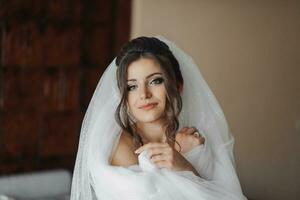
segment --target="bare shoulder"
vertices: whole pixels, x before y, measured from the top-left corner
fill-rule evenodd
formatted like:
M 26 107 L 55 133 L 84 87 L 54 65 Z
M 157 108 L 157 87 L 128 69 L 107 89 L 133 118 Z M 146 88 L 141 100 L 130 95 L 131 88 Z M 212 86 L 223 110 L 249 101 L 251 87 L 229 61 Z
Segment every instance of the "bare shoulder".
M 137 164 L 138 162 L 137 156 L 134 152 L 136 148 L 133 142 L 132 137 L 131 135 L 125 132 L 122 132 L 120 137 L 118 145 L 116 149 L 113 154 L 112 158 L 111 165 L 118 166 L 128 167 L 128 166 Z

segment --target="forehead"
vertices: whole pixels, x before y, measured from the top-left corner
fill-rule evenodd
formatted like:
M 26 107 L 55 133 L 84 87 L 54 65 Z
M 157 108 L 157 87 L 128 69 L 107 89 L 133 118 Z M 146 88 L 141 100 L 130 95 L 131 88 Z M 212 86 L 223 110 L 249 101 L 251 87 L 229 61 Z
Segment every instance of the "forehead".
M 162 71 L 160 65 L 155 60 L 148 58 L 140 58 L 140 59 L 133 62 L 128 66 L 127 73 L 127 79 L 143 79 L 149 75 L 155 73 L 162 73 Z

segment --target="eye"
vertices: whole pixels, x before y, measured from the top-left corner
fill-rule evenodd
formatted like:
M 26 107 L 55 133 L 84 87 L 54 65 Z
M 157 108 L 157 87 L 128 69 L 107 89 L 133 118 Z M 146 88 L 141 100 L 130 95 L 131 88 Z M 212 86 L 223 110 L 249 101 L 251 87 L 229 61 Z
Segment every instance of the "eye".
M 127 88 L 128 91 L 131 91 L 136 89 L 138 87 L 135 85 L 128 85 Z
M 164 79 L 160 77 L 158 78 L 153 79 L 150 83 L 150 85 L 154 85 L 152 84 L 156 85 L 160 84 L 164 82 Z

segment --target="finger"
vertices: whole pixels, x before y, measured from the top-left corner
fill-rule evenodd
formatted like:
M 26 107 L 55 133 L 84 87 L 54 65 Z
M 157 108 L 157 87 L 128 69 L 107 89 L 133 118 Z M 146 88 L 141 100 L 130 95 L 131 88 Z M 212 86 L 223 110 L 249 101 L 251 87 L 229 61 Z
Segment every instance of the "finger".
M 196 132 L 192 133 L 193 136 L 197 137 L 201 137 L 201 135 L 198 131 L 194 131 Z
M 148 155 L 150 158 L 156 155 L 172 155 L 172 148 L 169 146 L 165 147 L 155 147 L 147 149 Z
M 142 152 L 143 151 L 148 150 L 154 148 L 161 148 L 166 147 L 169 145 L 166 143 L 148 143 L 144 145 L 136 150 L 135 153 L 138 154 Z
M 196 141 L 195 145 L 200 145 L 205 143 L 205 138 L 201 136 L 199 137 L 195 137 L 195 141 L 194 139 L 195 143 Z
M 203 137 L 199 137 L 200 144 L 204 144 L 205 142 L 205 138 Z
M 146 150 L 148 154 L 148 155 L 150 158 L 156 155 L 159 155 L 164 153 L 163 148 L 157 148 L 159 147 L 155 148 L 151 148 Z
M 141 152 L 149 149 L 150 148 L 164 146 L 164 143 L 148 143 L 144 145 L 139 148 L 134 152 L 137 153 L 141 153 Z
M 150 160 L 154 163 L 156 162 L 163 161 L 170 161 L 171 159 L 171 155 L 159 154 L 160 155 L 156 155 L 152 156 Z
M 178 132 L 182 133 L 188 130 L 188 127 L 184 127 Z
M 172 163 L 164 160 L 160 161 L 158 161 L 154 163 L 158 168 L 165 168 L 172 169 L 173 166 Z
M 185 134 L 190 135 L 191 135 L 198 130 L 194 127 L 192 127 L 188 129 L 185 133 Z

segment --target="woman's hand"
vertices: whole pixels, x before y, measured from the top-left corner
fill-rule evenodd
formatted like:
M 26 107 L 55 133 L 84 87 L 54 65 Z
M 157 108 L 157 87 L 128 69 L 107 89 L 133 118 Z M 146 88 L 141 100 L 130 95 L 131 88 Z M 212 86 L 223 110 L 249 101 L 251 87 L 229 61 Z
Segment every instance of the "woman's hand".
M 143 151 L 147 151 L 150 158 L 151 162 L 159 168 L 166 168 L 177 171 L 183 171 L 187 170 L 188 171 L 193 171 L 197 176 L 198 174 L 196 171 L 192 166 L 180 153 L 167 143 L 148 143 L 139 148 L 134 152 L 136 153 L 140 153 Z
M 174 146 L 176 150 L 183 154 L 190 151 L 191 150 L 196 146 L 204 144 L 205 140 L 205 138 L 201 136 L 197 129 L 192 127 L 193 128 L 184 127 L 186 128 L 182 128 L 176 135 L 175 139 L 179 144 L 175 143 Z M 179 146 L 180 145 L 180 148 Z

